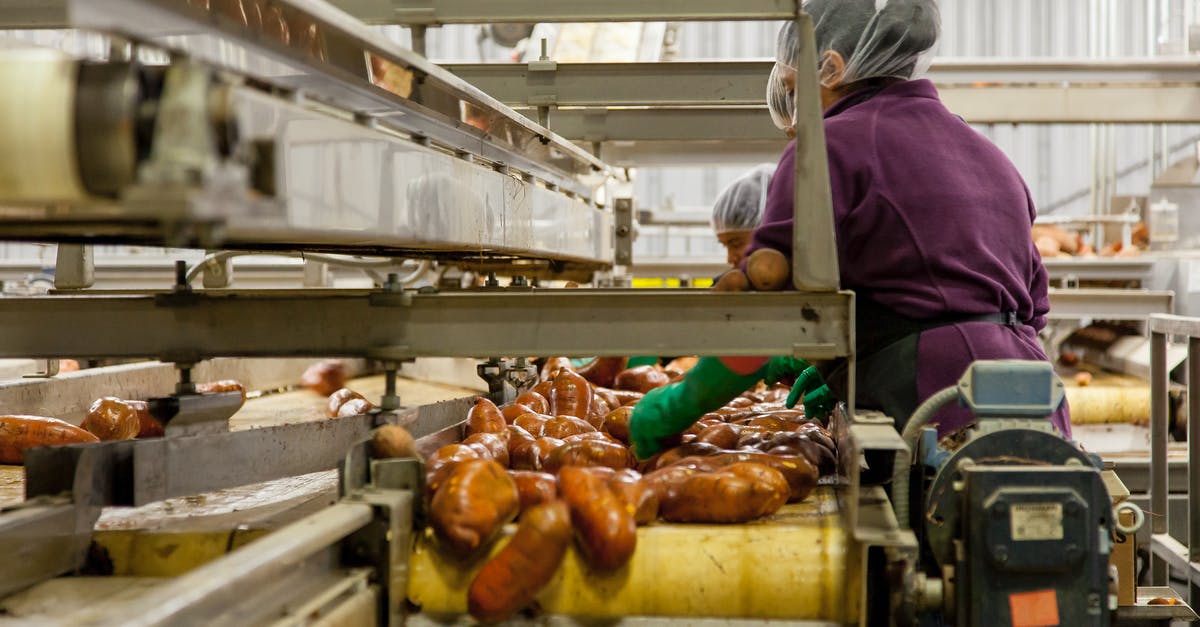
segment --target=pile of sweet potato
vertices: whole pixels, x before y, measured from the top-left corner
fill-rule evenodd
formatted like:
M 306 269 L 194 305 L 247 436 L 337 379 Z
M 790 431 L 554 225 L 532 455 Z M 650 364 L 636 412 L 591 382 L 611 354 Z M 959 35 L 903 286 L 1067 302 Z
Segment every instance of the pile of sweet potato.
M 81 424 L 76 426 L 57 418 L 25 415 L 0 415 L 0 464 L 23 464 L 25 450 L 41 446 L 56 446 L 101 441 L 124 440 L 138 438 L 158 437 L 164 434 L 163 424 L 150 414 L 148 403 L 143 400 L 128 400 L 108 396 L 95 399 Z M 245 402 L 245 387 L 239 382 L 232 379 L 196 384 L 197 393 L 240 392 Z
M 699 422 L 681 436 L 681 444 L 639 464 L 628 447 L 628 421 L 641 394 L 680 376 L 695 360 L 681 360 L 668 365 L 623 369 L 624 359 L 599 359 L 577 372 L 566 359 L 548 359 L 539 384 L 502 408 L 480 397 L 468 413 L 463 441 L 442 447 L 428 458 L 426 468 L 432 526 L 442 551 L 462 559 L 483 554 L 508 521 L 519 520 L 513 539 L 484 565 L 468 589 L 470 614 L 485 622 L 503 620 L 529 605 L 557 570 L 573 538 L 588 566 L 603 573 L 619 569 L 631 559 L 637 543 L 636 527 L 660 519 L 671 522 L 739 523 L 771 515 L 787 502 L 801 501 L 814 489 L 820 472 L 833 472 L 836 447 L 822 425 L 805 419 L 802 411 L 782 409 L 787 388 L 772 388 L 748 393 Z

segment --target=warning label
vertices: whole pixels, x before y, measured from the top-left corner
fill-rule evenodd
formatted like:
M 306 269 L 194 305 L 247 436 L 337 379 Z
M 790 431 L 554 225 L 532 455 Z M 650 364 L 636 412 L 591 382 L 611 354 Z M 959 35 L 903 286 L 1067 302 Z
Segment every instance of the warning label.
M 1063 507 L 1061 503 L 1011 503 L 1010 516 L 1012 540 L 1019 541 L 1060 540 L 1064 537 L 1063 522 Z

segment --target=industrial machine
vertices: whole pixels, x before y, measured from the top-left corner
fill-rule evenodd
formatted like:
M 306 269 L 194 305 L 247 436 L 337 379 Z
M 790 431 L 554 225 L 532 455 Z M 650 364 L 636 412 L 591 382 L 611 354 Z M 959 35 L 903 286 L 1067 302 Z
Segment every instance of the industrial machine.
M 529 355 L 587 356 L 641 354 L 790 355 L 812 359 L 854 358 L 854 295 L 839 288 L 816 78 L 798 81 L 797 119 L 794 292 L 536 288 L 534 280 L 618 276 L 630 260 L 633 207 L 621 171 L 555 132 L 587 114 L 557 109 L 541 125 L 323 1 L 222 2 L 166 0 L 67 0 L 23 8 L 28 24 L 69 26 L 99 37 L 99 53 L 0 52 L 0 118 L 17 121 L 0 138 L 0 240 L 67 243 L 58 263 L 86 278 L 90 243 L 111 242 L 209 249 L 202 268 L 179 266 L 174 284 L 148 290 L 96 290 L 77 280 L 48 295 L 0 297 L 0 358 L 156 359 L 164 362 L 30 381 L 1 394 L 8 412 L 78 406 L 114 388 L 148 396 L 167 433 L 161 438 L 33 449 L 24 460 L 24 501 L 0 511 L 0 554 L 16 556 L 0 567 L 0 604 L 13 621 L 83 624 L 438 624 L 463 621 L 470 568 L 444 561 L 425 538 L 421 462 L 370 459 L 365 439 L 377 424 L 404 424 L 425 454 L 459 438 L 470 397 L 410 404 L 398 375 L 409 361 L 435 357 L 485 359 L 480 370 L 497 398 L 529 383 Z M 941 449 L 909 419 L 902 439 L 891 418 L 843 405 L 832 420 L 842 464 L 836 481 L 764 524 L 719 527 L 652 525 L 642 529 L 633 563 L 616 575 L 598 576 L 568 556 L 553 593 L 539 600 L 544 621 L 592 620 L 628 624 L 788 621 L 796 625 L 907 624 L 937 614 L 956 624 L 1111 624 L 1108 562 L 1116 516 L 1095 460 L 1032 422 L 1061 402 L 1062 388 L 1048 371 L 1016 364 L 981 364 L 938 401 L 962 398 L 979 416 L 979 429 L 955 450 Z M 379 409 L 346 419 L 238 425 L 229 395 L 194 395 L 200 373 L 257 364 L 244 375 L 253 392 L 271 392 L 294 380 L 294 372 L 265 373 L 264 359 L 331 357 L 371 360 L 380 366 Z M 402 16 L 417 28 L 451 22 L 794 20 L 811 41 L 812 21 L 789 0 L 552 2 L 533 17 L 505 3 L 405 2 L 337 3 L 353 11 Z M 234 290 L 220 280 L 228 252 L 261 250 L 428 260 L 493 274 L 483 286 L 414 289 L 397 275 L 362 289 Z M 168 513 L 244 490 L 269 493 L 302 476 L 321 485 L 330 502 L 287 509 L 286 522 L 260 529 L 234 511 L 217 532 L 188 531 L 166 543 L 147 527 L 118 538 L 96 524 L 127 511 Z M 1164 610 L 1131 601 L 1117 619 L 1194 616 L 1185 603 Z M 266 407 L 285 395 L 265 394 L 246 407 Z M 810 42 L 799 67 L 818 65 Z

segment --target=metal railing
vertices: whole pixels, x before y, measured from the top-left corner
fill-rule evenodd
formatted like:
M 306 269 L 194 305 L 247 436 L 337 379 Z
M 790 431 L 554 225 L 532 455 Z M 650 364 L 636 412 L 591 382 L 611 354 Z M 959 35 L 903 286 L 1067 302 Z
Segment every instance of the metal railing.
M 1200 437 L 1192 434 L 1200 434 L 1200 318 L 1155 314 L 1149 320 L 1151 339 L 1151 469 L 1150 506 L 1152 522 L 1151 556 L 1151 584 L 1157 586 L 1168 585 L 1170 569 L 1182 571 L 1188 583 L 1188 600 L 1191 605 L 1200 602 Z M 1188 427 L 1187 545 L 1183 544 L 1170 536 L 1168 524 L 1168 461 L 1169 405 L 1168 392 L 1170 374 L 1167 367 L 1167 344 L 1170 336 L 1186 336 L 1188 341 L 1187 369 Z

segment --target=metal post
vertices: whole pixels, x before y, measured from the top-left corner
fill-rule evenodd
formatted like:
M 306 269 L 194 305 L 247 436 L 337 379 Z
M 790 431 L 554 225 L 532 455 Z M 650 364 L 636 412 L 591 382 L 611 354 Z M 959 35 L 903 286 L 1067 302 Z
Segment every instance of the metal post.
M 386 411 L 399 409 L 400 405 L 400 401 L 397 390 L 397 384 L 398 364 L 395 362 L 387 362 L 385 365 L 385 391 L 381 401 L 381 409 Z
M 427 33 L 427 27 L 423 25 L 414 25 L 410 27 L 412 44 L 411 49 L 418 54 L 427 58 L 427 41 L 426 37 Z
M 1167 456 L 1168 420 L 1168 381 L 1166 369 L 1166 359 L 1167 337 L 1165 333 L 1151 332 L 1151 452 L 1151 469 L 1150 504 L 1153 534 L 1168 534 L 1168 460 Z M 1162 558 L 1151 554 L 1151 586 L 1167 586 L 1167 564 Z
M 1194 564 L 1200 560 L 1200 437 L 1196 436 L 1200 433 L 1200 338 L 1189 336 L 1187 365 L 1188 423 L 1188 546 L 1189 562 Z M 1189 589 L 1189 603 L 1194 604 L 1200 600 L 1200 589 L 1193 569 L 1188 569 Z
M 93 249 L 91 245 L 79 244 L 59 244 L 56 253 L 56 261 L 54 282 L 55 288 L 60 290 L 89 288 L 93 286 L 95 281 L 95 271 Z

